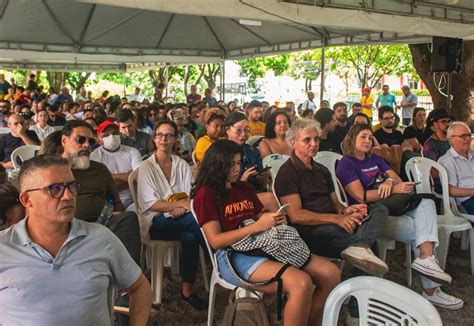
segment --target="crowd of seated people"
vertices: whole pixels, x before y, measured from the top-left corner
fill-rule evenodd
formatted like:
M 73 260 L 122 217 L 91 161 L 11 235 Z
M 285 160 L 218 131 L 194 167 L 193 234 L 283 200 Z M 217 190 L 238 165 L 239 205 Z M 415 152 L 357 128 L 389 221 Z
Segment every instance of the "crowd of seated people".
M 418 208 L 397 219 L 388 218 L 388 211 L 376 201 L 393 193 L 409 193 L 415 184 L 403 181 L 399 175 L 404 151 L 438 160 L 447 166 L 467 165 L 459 157 L 471 160 L 470 152 L 464 150 L 470 131 L 464 125 L 447 131 L 452 119 L 445 110 L 433 110 L 427 118 L 424 108 L 413 109 L 412 123 L 401 132 L 397 128 L 396 113 L 390 105 L 378 108 L 380 127 L 374 131 L 361 103 L 353 103 L 350 117 L 346 103 L 338 102 L 331 107 L 325 101 L 318 110 L 310 98 L 298 113 L 293 103 L 282 109 L 256 100 L 240 105 L 232 100 L 228 104 L 217 100 L 208 88 L 202 97 L 194 85 L 184 103 L 169 103 L 158 94 L 152 104 L 140 95 L 140 89 L 127 99 L 104 92 L 95 100 L 82 88 L 75 100 L 65 87 L 58 96 L 52 88 L 47 95 L 39 86 L 31 90 L 13 89 L 0 102 L 3 124 L 11 130 L 0 138 L 0 157 L 3 169 L 14 169 L 10 156 L 15 149 L 26 144 L 41 145 L 40 153 L 56 155 L 68 160 L 73 177 L 78 184 L 75 217 L 86 222 L 103 224 L 117 236 L 135 262 L 139 264 L 141 244 L 153 240 L 181 241 L 181 289 L 178 296 L 197 310 L 207 309 L 207 301 L 199 296 L 193 287 L 196 277 L 200 246 L 205 246 L 199 224 L 219 258 L 229 246 L 246 235 L 270 228 L 274 220 L 294 226 L 313 254 L 309 264 L 301 270 L 289 269 L 284 277 L 284 290 L 290 295 L 284 312 L 286 320 L 313 324 L 320 323 L 325 297 L 339 281 L 340 273 L 334 265 L 319 256 L 346 260 L 357 268 L 353 275 L 367 274 L 379 276 L 386 274 L 390 266 L 377 257 L 376 238 L 384 236 L 411 243 L 416 257 L 411 268 L 422 274 L 423 295 L 434 304 L 447 309 L 459 309 L 464 305 L 462 300 L 441 291 L 440 283 L 451 283 L 451 277 L 440 268 L 433 254 L 438 242 L 436 221 L 427 217 L 437 214 L 432 200 L 423 199 Z M 337 175 L 350 200 L 347 208 L 338 202 L 328 169 L 312 160 L 319 151 L 330 151 L 344 155 L 337 168 Z M 242 274 L 253 280 L 261 280 L 278 270 L 279 265 L 263 257 L 243 255 L 237 258 L 242 264 Z M 226 205 L 243 200 L 253 203 L 245 216 L 257 220 L 258 228 L 236 228 L 244 215 L 237 218 L 221 214 Z M 471 188 L 472 181 L 459 182 L 455 174 L 450 174 L 450 191 L 468 211 L 472 211 L 474 194 L 463 189 Z M 15 200 L 0 208 L 5 227 L 18 223 L 26 214 L 17 200 L 19 194 L 8 188 Z M 289 156 L 276 178 L 273 193 L 271 174 L 263 164 L 263 159 L 272 153 Z M 388 178 L 379 190 L 369 190 L 368 170 L 373 177 L 375 172 Z M 138 168 L 137 203 L 133 203 L 127 177 Z M 290 204 L 285 219 L 276 213 L 280 204 Z M 190 204 L 193 197 L 199 222 L 192 216 Z M 269 286 L 258 290 L 273 293 L 275 287 Z M 248 143 L 249 137 L 258 137 L 259 141 Z M 225 266 L 219 262 L 224 278 L 226 277 Z M 451 143 L 456 151 L 448 152 Z M 229 283 L 237 283 L 229 276 Z

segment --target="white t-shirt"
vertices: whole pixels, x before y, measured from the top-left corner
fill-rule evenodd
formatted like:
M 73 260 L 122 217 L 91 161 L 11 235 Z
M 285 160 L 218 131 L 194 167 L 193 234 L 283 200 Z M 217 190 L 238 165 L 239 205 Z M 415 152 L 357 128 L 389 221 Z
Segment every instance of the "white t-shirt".
M 124 145 L 120 145 L 120 149 L 115 152 L 106 151 L 103 147 L 99 147 L 91 153 L 90 159 L 101 163 L 107 167 L 111 174 L 128 173 L 139 167 L 142 162 L 140 152 L 135 148 Z M 133 199 L 129 189 L 124 189 L 119 192 L 120 198 L 125 208 L 126 208 L 133 203 Z
M 40 141 L 43 142 L 43 141 L 47 136 L 55 131 L 55 128 L 51 127 L 53 126 L 46 125 L 45 128 L 43 128 L 38 124 L 32 125 L 29 129 L 35 132 L 37 135 Z
M 172 155 L 172 171 L 169 183 L 156 160 L 155 155 L 152 155 L 141 164 L 138 174 L 137 191 L 137 196 L 141 234 L 142 240 L 146 244 L 149 240 L 149 230 L 154 216 L 160 213 L 160 212 L 150 210 L 150 207 L 158 201 L 163 201 L 172 194 L 180 192 L 184 192 L 189 195 L 191 190 L 191 186 L 194 181 L 191 169 L 187 162 L 177 156 Z M 169 215 L 165 213 L 165 216 Z
M 317 107 L 316 105 L 313 101 L 307 100 L 302 104 L 301 110 L 303 111 L 307 109 L 309 109 L 313 111 L 315 113 L 317 109 Z

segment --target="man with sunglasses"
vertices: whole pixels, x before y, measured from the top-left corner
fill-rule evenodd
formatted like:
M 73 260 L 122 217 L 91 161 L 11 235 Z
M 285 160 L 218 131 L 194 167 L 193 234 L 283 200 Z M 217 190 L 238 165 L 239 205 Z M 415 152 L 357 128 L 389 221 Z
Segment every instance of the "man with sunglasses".
M 76 206 L 77 185 L 67 160 L 55 155 L 40 155 L 23 163 L 19 172 L 20 200 L 27 210 L 27 217 L 5 231 L 0 232 L 0 290 L 0 323 L 6 325 L 34 324 L 43 325 L 111 325 L 111 316 L 109 304 L 112 287 L 123 289 L 130 297 L 130 325 L 145 325 L 149 315 L 151 303 L 151 293 L 150 286 L 140 268 L 126 252 L 117 237 L 100 225 L 88 223 L 74 218 L 74 213 Z
M 449 127 L 447 133 L 447 138 L 452 147 L 439 159 L 439 163 L 445 167 L 448 176 L 449 190 L 450 196 L 455 197 L 457 204 L 463 207 L 468 214 L 474 215 L 474 154 L 471 149 L 471 130 L 467 124 L 463 122 L 453 122 Z
M 113 212 L 111 217 L 106 221 L 105 226 L 109 228 L 123 243 L 134 260 L 139 264 L 140 258 L 140 250 L 141 246 L 139 226 L 137 216 L 134 212 L 124 211 L 124 208 L 112 176 L 108 169 L 104 164 L 90 160 L 91 147 L 95 142 L 91 126 L 87 123 L 81 120 L 71 120 L 66 123 L 62 130 L 61 141 L 61 145 L 63 149 L 62 157 L 68 159 L 72 166 L 72 172 L 77 183 L 81 185 L 77 195 L 77 206 L 75 214 L 76 218 L 90 222 L 96 222 L 98 219 L 107 202 L 112 203 L 113 207 Z
M 11 160 L 11 155 L 15 149 L 25 145 L 39 145 L 39 141 L 38 137 L 34 131 L 27 129 L 25 120 L 22 115 L 15 114 L 11 114 L 8 119 L 8 126 L 11 132 L 7 134 L 0 138 L 0 159 L 5 169 L 13 169 L 13 163 Z
M 447 131 L 452 120 L 452 118 L 449 114 L 447 110 L 443 109 L 436 109 L 431 111 L 427 119 L 427 125 L 426 130 L 432 133 L 430 137 L 426 140 L 423 146 L 422 153 L 423 151 L 423 156 L 436 161 L 448 151 L 450 147 L 450 145 L 447 139 Z

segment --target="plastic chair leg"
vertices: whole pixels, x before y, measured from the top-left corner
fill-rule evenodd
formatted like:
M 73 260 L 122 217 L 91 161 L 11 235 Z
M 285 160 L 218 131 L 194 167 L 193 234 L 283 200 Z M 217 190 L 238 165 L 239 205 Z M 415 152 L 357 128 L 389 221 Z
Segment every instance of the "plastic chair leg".
M 469 231 L 470 237 L 470 250 L 471 268 L 471 275 L 474 275 L 474 229 L 472 229 Z
M 461 244 L 461 249 L 464 250 L 468 250 L 469 248 L 470 230 L 464 230 L 466 231 L 462 231 Z
M 390 241 L 386 239 L 377 239 L 378 246 L 379 252 L 379 258 L 384 261 L 386 260 L 386 254 L 389 244 Z
M 203 277 L 204 285 L 206 291 L 209 292 L 209 283 L 207 273 L 206 263 L 205 258 L 205 254 L 202 248 L 201 247 L 199 251 L 200 259 L 201 269 Z
M 155 246 L 151 248 L 152 250 L 152 265 L 151 278 L 152 280 L 151 285 L 153 293 L 153 303 L 161 304 L 162 300 L 162 291 L 163 275 L 163 271 L 164 255 L 167 248 L 163 246 Z
M 439 229 L 438 233 L 439 243 L 437 250 L 439 264 L 442 269 L 445 270 L 449 246 L 451 232 L 445 229 Z
M 405 246 L 406 258 L 406 262 L 405 260 L 406 265 L 407 283 L 408 287 L 411 287 L 412 283 L 412 275 L 411 262 L 412 264 L 411 257 L 411 245 L 408 243 L 406 243 Z
M 215 274 L 214 270 L 211 279 L 211 283 L 209 291 L 208 310 L 208 317 L 207 326 L 212 326 L 213 324 L 214 311 L 215 295 L 216 295 L 215 290 L 217 283 Z

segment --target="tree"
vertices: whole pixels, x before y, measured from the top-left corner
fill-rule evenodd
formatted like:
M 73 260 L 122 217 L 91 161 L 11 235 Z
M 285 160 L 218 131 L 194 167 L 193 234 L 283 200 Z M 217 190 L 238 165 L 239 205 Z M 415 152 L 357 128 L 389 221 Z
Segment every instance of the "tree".
M 64 87 L 66 80 L 67 76 L 67 72 L 61 72 L 47 71 L 46 74 L 46 78 L 49 84 L 49 86 L 54 88 L 56 92 L 59 92 L 62 87 Z
M 291 77 L 296 79 L 303 78 L 305 79 L 305 92 L 312 90 L 312 81 L 316 80 L 320 76 L 321 72 L 320 65 L 322 52 L 319 48 L 315 50 L 311 50 L 293 53 L 290 58 L 289 63 L 289 69 L 288 73 Z
M 451 113 L 457 120 L 466 121 L 470 114 L 471 109 L 470 102 L 471 94 L 474 94 L 474 41 L 464 41 L 463 55 L 462 60 L 462 72 L 458 74 L 456 73 L 451 74 L 452 78 L 451 85 L 451 92 L 453 96 Z M 431 53 L 429 44 L 415 44 L 409 46 L 413 59 L 414 66 L 419 75 L 430 92 L 432 99 L 434 108 L 447 108 L 447 98 L 441 94 L 433 78 L 433 73 L 431 70 Z M 447 90 L 445 85 L 441 90 L 446 94 Z
M 209 88 L 212 90 L 214 90 L 216 86 L 216 82 L 218 74 L 220 73 L 220 68 L 221 70 L 220 64 L 208 64 L 204 65 L 200 65 L 199 67 L 202 72 L 202 76 L 205 80 L 207 84 L 207 88 Z
M 249 81 L 249 86 L 253 88 L 256 86 L 256 79 L 264 77 L 266 73 L 270 70 L 274 71 L 275 76 L 281 75 L 287 71 L 289 67 L 290 54 L 284 54 L 278 55 L 265 57 L 261 57 L 241 60 L 235 61 L 240 67 L 241 71 L 240 72 L 241 76 L 248 77 Z
M 73 90 L 77 93 L 79 93 L 80 89 L 84 86 L 87 80 L 88 80 L 92 73 L 90 72 L 68 72 L 70 73 L 66 73 L 66 81 L 67 83 L 71 88 Z
M 339 69 L 355 71 L 361 87 L 366 87 L 374 88 L 384 75 L 401 75 L 407 73 L 417 79 L 416 72 L 413 68 L 410 52 L 406 45 L 369 45 L 365 46 L 349 46 L 328 48 L 326 52 L 328 59 L 332 59 L 335 63 L 332 67 L 333 72 Z

